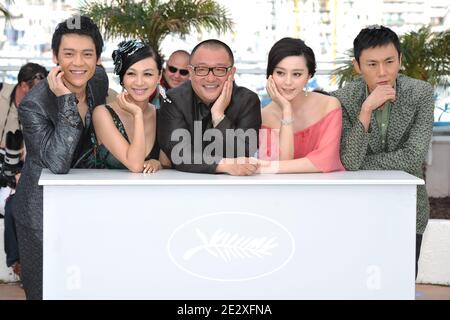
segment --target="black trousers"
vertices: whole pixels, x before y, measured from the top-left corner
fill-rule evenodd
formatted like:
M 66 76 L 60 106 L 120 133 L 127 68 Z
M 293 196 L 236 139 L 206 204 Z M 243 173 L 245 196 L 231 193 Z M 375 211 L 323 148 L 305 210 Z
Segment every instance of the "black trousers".
M 418 269 L 418 263 L 420 255 L 422 239 L 423 235 L 421 234 L 416 234 L 416 257 L 415 274 L 415 275 L 417 279 Z
M 17 239 L 16 229 L 13 212 L 12 210 L 13 206 L 14 199 L 14 195 L 11 195 L 6 201 L 5 205 L 4 226 L 4 250 L 5 250 L 7 266 L 11 267 L 14 263 L 19 261 L 19 251 Z
M 25 226 L 16 221 L 16 225 L 19 247 L 19 252 L 21 267 L 21 278 L 27 299 L 32 300 L 42 300 L 43 282 L 43 230 L 32 229 Z

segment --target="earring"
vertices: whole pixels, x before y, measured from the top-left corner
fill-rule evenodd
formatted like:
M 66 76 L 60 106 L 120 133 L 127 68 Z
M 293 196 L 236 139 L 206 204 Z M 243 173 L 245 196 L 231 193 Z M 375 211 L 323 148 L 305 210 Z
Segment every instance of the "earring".
M 308 95 L 308 91 L 306 87 L 305 86 L 304 94 L 306 98 Z

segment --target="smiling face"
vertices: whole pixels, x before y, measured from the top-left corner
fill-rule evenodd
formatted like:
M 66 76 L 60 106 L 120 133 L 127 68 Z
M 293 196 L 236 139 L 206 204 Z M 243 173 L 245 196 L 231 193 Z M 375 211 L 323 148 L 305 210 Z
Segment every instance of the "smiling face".
M 365 49 L 362 51 L 359 60 L 359 64 L 355 59 L 353 62 L 355 68 L 358 73 L 362 75 L 368 86 L 369 92 L 372 92 L 377 86 L 389 84 L 393 87 L 400 69 L 401 63 L 401 58 L 393 43 L 388 43 L 390 44 Z
M 123 86 L 130 95 L 133 100 L 137 102 L 142 102 L 147 101 L 148 103 L 149 98 L 154 91 L 161 77 L 158 71 L 157 65 L 154 59 L 150 57 L 148 57 L 137 62 L 130 66 L 126 71 L 123 78 Z
M 57 56 L 55 54 L 53 57 L 54 62 L 60 65 L 61 69 L 64 73 L 64 81 L 69 90 L 73 92 L 85 88 L 87 83 L 93 76 L 95 72 L 97 61 L 96 51 L 94 42 L 91 37 L 77 34 L 66 34 L 62 36 Z
M 221 47 L 211 47 L 205 46 L 197 49 L 191 59 L 190 73 L 191 77 L 192 87 L 197 96 L 206 104 L 212 104 L 220 95 L 225 82 L 230 75 L 234 75 L 236 68 L 231 68 L 223 77 L 215 76 L 211 70 L 206 76 L 199 76 L 195 74 L 194 67 L 205 67 L 209 68 L 218 67 L 226 68 L 232 65 L 231 59 L 226 50 Z
M 283 97 L 289 101 L 291 101 L 300 95 L 304 94 L 304 89 L 310 77 L 306 63 L 306 60 L 304 56 L 288 56 L 280 61 L 276 66 L 272 75 L 274 81 L 278 90 Z
M 188 67 L 189 63 L 189 56 L 184 53 L 179 52 L 171 55 L 168 61 L 167 60 L 167 65 L 164 71 L 164 75 L 165 79 L 170 87 L 174 88 L 180 85 L 185 81 L 189 79 Z

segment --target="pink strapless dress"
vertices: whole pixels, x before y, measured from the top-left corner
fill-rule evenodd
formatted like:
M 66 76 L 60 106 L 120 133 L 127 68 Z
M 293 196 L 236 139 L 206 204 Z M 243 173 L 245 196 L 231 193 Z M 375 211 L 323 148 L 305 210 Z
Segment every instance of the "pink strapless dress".
M 322 172 L 343 171 L 345 170 L 340 160 L 340 142 L 342 126 L 342 111 L 340 107 L 331 111 L 320 120 L 308 127 L 300 131 L 294 133 L 294 158 L 296 159 L 305 157 L 311 161 L 317 169 Z M 265 160 L 279 160 L 279 130 L 262 126 L 259 133 L 259 158 Z

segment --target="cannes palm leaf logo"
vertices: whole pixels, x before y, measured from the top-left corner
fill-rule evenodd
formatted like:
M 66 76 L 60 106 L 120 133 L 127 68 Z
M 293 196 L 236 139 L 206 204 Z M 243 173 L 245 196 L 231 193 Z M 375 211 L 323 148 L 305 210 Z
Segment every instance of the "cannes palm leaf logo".
M 201 239 L 202 245 L 189 249 L 183 256 L 184 260 L 190 260 L 195 255 L 200 252 L 205 251 L 215 257 L 228 262 L 234 259 L 245 259 L 257 257 L 260 258 L 272 255 L 271 250 L 278 246 L 277 237 L 259 237 L 261 238 L 243 236 L 226 232 L 220 229 L 215 232 L 209 239 L 200 229 L 196 229 L 196 234 Z

